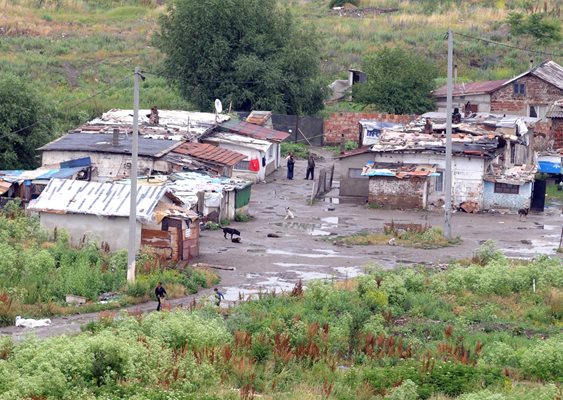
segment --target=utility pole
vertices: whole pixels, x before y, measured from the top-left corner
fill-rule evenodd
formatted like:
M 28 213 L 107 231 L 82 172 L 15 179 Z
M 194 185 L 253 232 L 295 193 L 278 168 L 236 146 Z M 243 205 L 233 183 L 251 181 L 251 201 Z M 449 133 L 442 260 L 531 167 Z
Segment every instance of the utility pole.
M 137 182 L 138 156 L 138 127 L 139 105 L 139 79 L 141 75 L 138 67 L 135 67 L 134 78 L 134 111 L 133 122 L 132 145 L 131 153 L 132 155 L 131 161 L 130 186 L 130 204 L 129 227 L 128 259 L 127 278 L 128 283 L 135 283 L 136 261 L 136 224 Z
M 450 28 L 448 31 L 448 50 L 447 73 L 447 90 L 446 143 L 445 183 L 445 214 L 444 235 L 449 241 L 452 237 L 451 228 L 452 178 L 452 118 L 453 74 L 453 32 Z

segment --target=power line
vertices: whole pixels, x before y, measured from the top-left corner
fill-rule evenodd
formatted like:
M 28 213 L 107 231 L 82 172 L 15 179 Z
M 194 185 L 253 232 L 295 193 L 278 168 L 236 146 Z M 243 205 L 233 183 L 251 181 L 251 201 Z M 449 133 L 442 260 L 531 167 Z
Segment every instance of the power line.
M 264 81 L 258 80 L 254 80 L 240 81 L 228 79 L 228 80 L 201 79 L 191 79 L 187 81 L 192 84 L 199 83 L 226 83 L 249 84 L 261 83 L 282 82 L 288 83 L 291 82 L 296 82 L 305 81 L 302 79 L 294 79 L 283 78 L 279 79 L 269 79 Z M 159 73 L 144 70 L 140 71 L 145 74 L 151 75 L 162 78 L 168 78 L 166 75 Z
M 508 44 L 498 42 L 488 39 L 473 36 L 461 33 L 455 31 L 454 33 L 459 36 L 475 40 L 482 41 L 486 43 L 501 46 L 518 50 L 526 52 L 546 55 L 550 57 L 563 57 L 563 54 L 559 53 L 551 53 L 543 51 L 524 48 Z
M 119 84 L 129 79 L 132 74 L 128 74 L 125 78 L 121 79 L 105 89 L 101 90 L 86 98 L 73 104 L 63 105 L 63 107 L 78 106 L 112 89 Z M 39 118 L 36 122 L 12 132 L 9 134 L 16 134 L 20 132 L 33 127 L 43 121 Z

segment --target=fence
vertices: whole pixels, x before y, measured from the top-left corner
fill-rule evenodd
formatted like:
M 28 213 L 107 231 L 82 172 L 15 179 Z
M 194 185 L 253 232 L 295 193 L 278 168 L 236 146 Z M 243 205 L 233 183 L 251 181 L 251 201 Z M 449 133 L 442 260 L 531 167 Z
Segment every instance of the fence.
M 314 200 L 320 197 L 332 189 L 334 174 L 334 164 L 330 167 L 326 168 L 322 168 L 318 173 L 312 189 L 311 200 L 311 205 Z
M 274 129 L 290 133 L 291 135 L 287 140 L 288 142 L 301 143 L 316 146 L 323 146 L 324 128 L 324 120 L 320 118 L 304 116 L 272 114 L 272 124 Z M 237 112 L 238 116 L 243 120 L 250 114 L 247 112 Z

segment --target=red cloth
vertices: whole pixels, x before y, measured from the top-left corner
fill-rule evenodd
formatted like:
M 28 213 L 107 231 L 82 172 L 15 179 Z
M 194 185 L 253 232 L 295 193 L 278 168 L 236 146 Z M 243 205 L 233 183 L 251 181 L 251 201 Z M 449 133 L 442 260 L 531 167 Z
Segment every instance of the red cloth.
M 259 171 L 260 169 L 260 164 L 258 159 L 251 159 L 249 163 L 249 170 L 252 171 Z

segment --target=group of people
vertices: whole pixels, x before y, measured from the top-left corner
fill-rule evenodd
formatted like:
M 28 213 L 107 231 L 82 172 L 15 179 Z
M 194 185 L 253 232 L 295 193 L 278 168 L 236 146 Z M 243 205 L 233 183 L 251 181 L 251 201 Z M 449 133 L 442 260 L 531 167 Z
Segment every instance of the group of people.
M 294 168 L 295 162 L 293 153 L 289 152 L 286 158 L 287 164 L 287 179 L 292 180 L 294 175 Z M 315 161 L 313 155 L 309 153 L 307 165 L 306 178 L 304 179 L 308 180 L 309 178 L 314 181 L 314 177 Z
M 157 300 L 158 304 L 157 305 L 156 311 L 161 311 L 163 302 L 167 296 L 167 293 L 161 282 L 158 282 L 156 287 L 155 290 L 155 296 Z M 215 287 L 214 289 L 215 305 L 219 307 L 222 300 L 224 300 L 224 295 L 219 289 Z

